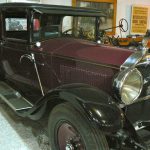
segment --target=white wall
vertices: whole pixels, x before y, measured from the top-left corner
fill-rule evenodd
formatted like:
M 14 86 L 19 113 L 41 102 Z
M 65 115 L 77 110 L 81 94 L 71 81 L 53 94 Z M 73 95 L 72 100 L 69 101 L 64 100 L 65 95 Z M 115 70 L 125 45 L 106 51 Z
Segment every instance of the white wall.
M 33 2 L 31 3 L 35 2 L 38 3 L 36 2 L 40 2 L 40 0 L 0 0 L 0 3 L 11 2 Z
M 41 0 L 42 3 L 47 4 L 61 5 L 72 6 L 72 0 Z
M 5 0 L 0 0 L 0 3 L 5 3 L 7 1 Z
M 128 21 L 129 25 L 129 29 L 130 29 L 131 13 L 131 9 L 132 5 L 142 5 L 149 6 L 150 8 L 150 0 L 116 0 L 118 1 L 117 4 L 117 13 L 116 20 L 116 24 L 118 24 L 119 20 L 122 18 L 124 18 Z M 125 36 L 129 34 L 130 30 L 127 31 L 127 32 L 122 35 Z M 116 34 L 120 35 L 120 33 L 118 29 L 116 30 Z M 150 20 L 149 18 L 148 25 L 149 30 L 150 28 Z M 150 14 L 150 12 L 148 13 Z M 148 16 L 150 17 L 150 15 Z

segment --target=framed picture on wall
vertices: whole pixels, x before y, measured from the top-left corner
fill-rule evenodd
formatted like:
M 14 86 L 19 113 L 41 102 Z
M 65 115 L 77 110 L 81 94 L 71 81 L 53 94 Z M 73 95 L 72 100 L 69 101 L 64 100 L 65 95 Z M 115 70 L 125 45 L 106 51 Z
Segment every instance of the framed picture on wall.
M 72 0 L 73 6 L 82 7 L 94 8 L 102 11 L 106 16 L 107 17 L 102 17 L 101 19 L 101 23 L 100 30 L 101 30 L 109 28 L 116 26 L 116 6 L 117 0 Z M 106 30 L 107 34 L 113 35 L 114 33 L 115 35 L 115 28 L 110 29 Z

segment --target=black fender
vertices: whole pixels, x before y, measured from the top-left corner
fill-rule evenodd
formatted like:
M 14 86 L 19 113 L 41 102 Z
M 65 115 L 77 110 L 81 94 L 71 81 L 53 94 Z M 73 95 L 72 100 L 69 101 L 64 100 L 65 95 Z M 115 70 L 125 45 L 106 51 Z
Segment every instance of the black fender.
M 63 102 L 70 102 L 73 106 L 76 109 L 86 116 L 90 122 L 96 125 L 102 129 L 103 131 L 110 132 L 114 132 L 122 128 L 123 124 L 122 113 L 121 109 L 116 105 L 111 96 L 95 87 L 84 84 L 69 84 L 67 85 L 61 86 L 55 89 L 50 91 L 39 101 L 37 103 L 30 112 L 30 115 L 38 109 L 39 109 L 43 104 L 45 108 L 45 104 L 49 103 L 50 105 L 47 106 L 48 109 L 52 109 L 56 104 L 59 104 Z M 55 103 L 55 104 L 52 108 L 53 103 Z

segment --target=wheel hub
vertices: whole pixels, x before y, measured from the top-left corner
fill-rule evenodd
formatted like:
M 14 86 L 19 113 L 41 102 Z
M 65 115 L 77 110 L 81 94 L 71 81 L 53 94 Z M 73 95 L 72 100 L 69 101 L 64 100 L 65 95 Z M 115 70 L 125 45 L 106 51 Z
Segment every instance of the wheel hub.
M 74 148 L 72 144 L 66 144 L 66 146 L 65 150 L 74 150 Z
M 67 149 L 66 150 L 78 150 L 76 149 L 80 148 L 81 144 L 81 140 L 79 136 L 76 135 L 75 137 L 71 138 L 70 139 L 66 141 L 66 147 Z M 69 148 L 70 149 L 68 149 L 68 148 Z
M 58 133 L 58 142 L 60 149 L 65 150 L 85 150 L 85 147 L 81 137 L 77 130 L 72 126 L 71 125 L 67 123 L 63 123 L 60 127 Z

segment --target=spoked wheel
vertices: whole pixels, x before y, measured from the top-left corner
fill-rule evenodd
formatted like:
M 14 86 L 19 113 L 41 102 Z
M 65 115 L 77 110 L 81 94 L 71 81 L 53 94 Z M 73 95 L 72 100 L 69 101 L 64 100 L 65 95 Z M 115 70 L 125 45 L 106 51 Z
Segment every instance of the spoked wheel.
M 67 103 L 62 103 L 64 104 L 60 104 L 54 108 L 50 115 L 49 120 L 48 128 L 49 130 L 49 134 L 51 149 L 54 150 L 109 150 L 108 144 L 104 134 L 98 129 L 93 128 L 87 120 L 81 113 L 71 106 L 71 104 Z

